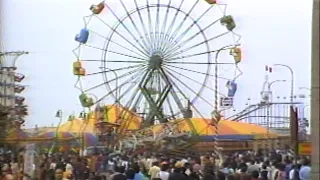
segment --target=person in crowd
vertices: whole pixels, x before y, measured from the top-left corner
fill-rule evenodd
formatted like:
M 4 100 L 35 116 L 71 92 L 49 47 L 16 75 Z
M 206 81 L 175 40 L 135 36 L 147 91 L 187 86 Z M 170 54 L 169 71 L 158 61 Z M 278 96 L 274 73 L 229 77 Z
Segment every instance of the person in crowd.
M 281 163 L 278 163 L 276 166 L 277 170 L 274 177 L 274 180 L 286 180 L 287 178 L 285 170 L 285 165 Z
M 115 173 L 112 175 L 110 177 L 111 180 L 125 180 L 128 178 L 124 175 L 125 171 L 125 167 L 123 166 L 119 166 L 121 167 L 116 167 L 115 169 Z
M 127 180 L 134 180 L 136 172 L 136 171 L 132 169 L 128 169 L 125 173 Z
M 248 174 L 252 174 L 253 171 L 255 171 L 259 172 L 260 170 L 260 168 L 258 164 L 257 165 L 255 160 L 251 160 L 248 166 L 247 174 L 248 172 Z
M 267 168 L 267 165 L 264 163 L 262 166 L 260 173 L 260 176 L 262 180 L 268 180 L 269 178 L 268 179 L 269 175 L 268 177 L 269 173 L 269 172 Z
M 182 170 L 183 164 L 182 162 L 176 162 L 172 173 L 169 176 L 168 180 L 188 180 L 188 178 L 186 176 L 182 174 Z
M 235 175 L 235 180 L 250 180 L 251 178 L 251 176 L 247 173 L 248 167 L 246 165 L 242 165 L 240 168 L 240 172 L 236 173 L 235 173 L 234 177 Z
M 308 159 L 304 158 L 301 163 L 302 165 L 299 172 L 299 176 L 300 180 L 309 180 L 311 179 L 310 175 L 311 171 L 310 162 Z
M 149 170 L 148 174 L 150 177 L 152 179 L 157 177 L 157 175 L 160 171 L 161 170 L 159 166 L 159 162 L 156 161 L 152 163 L 152 165 Z
M 168 172 L 169 168 L 169 164 L 167 162 L 163 162 L 165 163 L 162 163 L 161 168 L 159 173 L 157 173 L 156 178 L 160 178 L 162 180 L 168 180 L 170 173 Z
M 262 180 L 260 177 L 259 171 L 255 170 L 251 172 L 251 180 Z
M 133 169 L 135 172 L 134 180 L 144 180 L 145 178 L 143 174 L 141 173 L 139 165 L 136 163 L 133 165 Z

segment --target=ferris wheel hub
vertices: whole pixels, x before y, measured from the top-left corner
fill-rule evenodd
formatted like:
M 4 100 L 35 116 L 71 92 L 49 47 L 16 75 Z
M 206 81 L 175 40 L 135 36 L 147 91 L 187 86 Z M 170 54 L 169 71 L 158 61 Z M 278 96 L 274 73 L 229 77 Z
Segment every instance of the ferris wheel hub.
M 150 69 L 157 70 L 155 69 L 160 69 L 163 63 L 163 57 L 158 53 L 154 53 L 150 58 L 149 60 L 148 67 Z

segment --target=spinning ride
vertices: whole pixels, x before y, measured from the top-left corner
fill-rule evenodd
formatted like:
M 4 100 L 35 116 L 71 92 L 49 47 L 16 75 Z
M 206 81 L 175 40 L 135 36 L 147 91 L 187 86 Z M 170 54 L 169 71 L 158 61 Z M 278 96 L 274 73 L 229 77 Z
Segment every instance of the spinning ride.
M 241 51 L 239 47 L 240 36 L 233 31 L 236 26 L 233 16 L 226 14 L 226 5 L 220 4 L 213 0 L 193 0 L 189 1 L 163 0 L 129 1 L 121 0 L 117 1 L 103 1 L 90 7 L 91 15 L 83 17 L 84 27 L 75 38 L 80 45 L 73 51 L 77 59 L 73 65 L 73 72 L 77 77 L 76 87 L 80 92 L 79 100 L 82 106 L 89 109 L 96 105 L 114 104 L 118 107 L 117 124 L 111 125 L 117 130 L 117 134 L 124 135 L 130 120 L 135 116 L 140 118 L 142 128 L 157 124 L 172 122 L 177 119 L 188 119 L 194 117 L 209 117 L 214 109 L 213 123 L 216 125 L 219 119 L 219 98 L 224 97 L 233 98 L 237 88 L 236 79 L 241 73 L 237 65 L 241 60 Z M 218 92 L 221 84 L 227 84 L 227 93 Z

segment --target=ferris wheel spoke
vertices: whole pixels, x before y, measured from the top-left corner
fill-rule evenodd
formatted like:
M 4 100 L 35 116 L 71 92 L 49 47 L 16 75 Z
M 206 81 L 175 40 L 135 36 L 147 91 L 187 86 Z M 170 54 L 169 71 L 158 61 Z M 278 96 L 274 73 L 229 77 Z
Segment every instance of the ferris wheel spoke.
M 161 40 L 161 42 L 159 46 L 160 51 L 162 51 L 164 47 L 163 48 L 165 41 L 166 43 L 165 36 L 165 32 L 167 27 L 167 23 L 170 10 L 170 5 L 171 7 L 172 0 L 169 0 L 168 7 L 167 5 L 166 13 L 164 17 L 164 19 L 162 23 L 161 28 L 159 39 Z
M 131 75 L 137 73 L 139 74 L 145 67 L 140 67 L 142 68 L 138 68 L 134 70 L 128 72 L 117 77 L 102 83 L 89 88 L 83 91 L 86 92 L 93 90 L 109 83 L 113 82 Z
M 139 59 L 143 61 L 146 61 L 148 59 L 145 59 L 133 56 L 125 54 L 122 53 L 109 50 L 107 51 L 110 53 L 117 54 L 122 56 L 131 57 L 129 58 Z
M 173 32 L 171 36 L 171 32 L 173 27 L 174 22 L 170 24 L 171 30 L 167 33 L 169 33 L 170 41 L 171 42 L 175 42 L 174 40 L 178 33 L 181 29 L 183 26 L 183 25 L 186 21 L 189 16 L 190 18 L 190 15 L 195 8 L 199 2 L 201 0 L 197 0 L 190 9 L 185 15 L 183 19 L 174 31 Z M 180 9 L 180 7 L 177 11 L 177 15 L 179 13 Z
M 200 65 L 198 64 L 209 65 L 213 65 L 211 64 L 220 65 L 233 65 L 236 63 L 226 63 L 212 62 L 176 62 L 172 61 L 174 62 L 167 61 L 169 62 L 165 62 L 165 64 L 196 64 Z
M 151 11 L 151 7 L 149 3 L 149 0 L 146 0 L 147 9 L 148 17 L 149 34 L 150 35 L 152 50 L 152 52 L 155 51 L 154 42 L 155 40 L 153 36 L 154 31 L 153 30 L 152 24 Z
M 189 97 L 183 93 L 183 92 L 175 82 L 172 82 L 172 84 L 174 87 L 179 93 L 180 94 L 184 97 L 182 98 L 189 99 Z M 197 109 L 194 105 L 192 101 L 190 104 L 190 105 L 198 114 L 203 119 L 205 119 L 203 115 L 202 114 L 199 109 Z M 173 94 L 176 98 L 175 97 L 176 101 L 176 102 L 180 102 L 180 108 L 181 106 L 180 111 L 184 110 L 184 108 L 179 99 L 176 93 L 177 92 L 171 91 L 173 92 L 172 96 Z
M 149 47 L 144 36 L 141 33 L 133 19 L 127 8 L 123 2 L 124 1 L 120 0 L 120 2 L 122 6 L 126 12 L 126 13 L 128 16 L 131 22 L 134 27 L 135 31 L 137 32 L 139 36 L 142 41 L 143 44 L 147 51 L 148 52 L 150 52 L 150 49 L 148 49 Z M 119 17 L 118 20 L 120 20 Z
M 198 22 L 214 7 L 212 6 L 210 6 L 206 11 L 195 20 L 194 21 L 191 25 L 182 32 L 174 41 L 176 42 L 180 42 L 185 36 L 192 28 L 195 24 L 196 26 Z M 177 43 L 173 48 L 173 49 L 176 48 L 177 45 L 178 47 Z M 173 37 L 178 36 L 176 35 L 172 36 L 170 37 Z M 171 52 L 170 50 L 169 52 Z
M 187 44 L 187 41 L 181 42 L 183 43 L 179 45 L 176 49 L 177 50 L 172 50 L 171 54 L 168 55 L 168 59 L 169 59 L 183 53 L 188 52 L 188 51 L 197 47 L 203 44 L 205 44 L 211 41 L 216 40 L 216 39 L 221 37 L 230 33 L 230 31 L 226 31 L 228 32 L 225 32 L 216 36 L 206 40 L 194 45 L 179 51 L 178 50 L 183 47 L 183 46 Z M 177 51 L 179 52 L 176 52 Z
M 201 83 L 197 80 L 194 79 L 190 77 L 185 75 L 185 74 L 179 72 L 171 68 L 167 67 L 166 68 L 167 70 L 172 71 L 172 72 L 180 75 L 181 76 L 186 77 L 184 78 L 191 80 L 189 81 L 193 81 L 193 82 L 205 87 L 210 90 L 214 92 L 216 92 L 222 96 L 226 96 L 225 95 L 219 92 L 217 91 L 219 90 L 210 87 L 206 85 Z
M 140 22 L 142 26 L 144 34 L 148 42 L 150 48 L 151 47 L 152 49 L 152 44 L 151 40 L 149 36 L 149 33 L 147 32 L 147 28 L 142 17 L 141 12 L 139 9 L 138 5 L 137 0 L 134 0 L 135 6 L 137 10 L 139 16 Z
M 221 49 L 209 51 L 193 54 L 184 56 L 173 58 L 169 59 L 172 61 L 173 60 L 177 60 L 187 58 L 189 58 L 202 55 L 208 54 L 221 51 L 224 50 L 229 50 L 233 48 L 232 47 Z
M 119 55 L 128 57 L 141 60 L 143 61 L 148 60 L 143 58 L 142 58 L 126 54 L 121 53 L 119 52 L 108 50 L 107 50 L 97 47 L 85 44 L 83 46 L 89 47 L 95 49 L 101 50 L 102 51 L 106 51 L 110 53 L 117 54 Z
M 128 66 L 116 69 L 106 70 L 105 70 L 98 72 L 86 74 L 86 76 L 90 76 L 104 73 L 115 72 L 121 71 L 129 69 L 136 68 L 143 66 L 144 65 L 139 64 L 139 65 Z M 101 68 L 103 68 L 102 66 Z
M 166 73 L 170 75 L 170 77 L 174 78 L 174 79 L 186 88 L 196 96 L 201 99 L 206 103 L 211 106 L 211 103 L 207 100 L 201 96 L 200 95 L 200 94 L 195 91 L 182 81 L 171 73 L 172 72 L 166 71 Z
M 188 100 L 189 98 L 188 96 L 184 94 L 184 93 L 171 78 L 170 76 L 169 78 L 173 87 L 171 91 L 170 92 L 170 93 L 173 98 L 173 99 L 178 107 L 181 113 L 183 111 L 185 107 L 183 105 L 181 102 L 181 100 L 177 94 L 177 92 L 183 96 L 183 98 Z
M 176 22 L 176 20 L 178 16 L 179 12 L 184 12 L 181 9 L 182 6 L 184 2 L 184 0 L 182 0 L 178 8 L 175 8 L 171 6 L 168 6 L 168 8 L 172 8 L 176 10 L 176 12 L 169 26 L 169 29 L 164 33 L 165 35 L 162 41 L 163 42 L 165 43 L 162 43 L 162 48 L 161 50 L 165 52 L 172 47 L 171 46 L 167 44 L 171 44 L 173 39 L 171 35 L 170 35 L 173 29 L 174 25 Z M 187 18 L 187 16 L 185 13 L 185 18 Z
M 100 102 L 107 97 L 111 95 L 118 90 L 129 83 L 133 80 L 140 77 L 138 76 L 141 76 L 141 71 L 140 71 L 138 72 L 137 72 L 125 81 L 122 84 L 118 85 L 119 86 L 115 88 L 110 90 L 109 92 L 96 101 L 96 103 L 99 103 Z M 104 83 L 105 84 L 109 83 L 114 80 L 116 79 L 113 79 L 109 81 Z M 118 80 L 119 78 L 120 77 L 116 78 Z
M 125 105 L 126 108 L 130 108 L 131 109 L 136 107 L 136 105 L 138 105 L 141 100 L 142 96 L 142 95 L 139 88 L 137 87 L 136 87 L 134 91 L 131 95 L 129 99 L 130 99 Z M 135 84 L 133 84 L 128 87 L 122 94 L 119 98 L 119 102 L 121 102 L 121 99 L 124 98 L 125 94 L 126 94 L 130 93 L 135 86 L 137 86 L 137 83 Z M 135 103 L 132 102 L 136 101 L 135 102 Z M 131 105 L 134 104 L 134 106 Z
M 142 50 L 135 45 L 135 43 L 132 43 L 132 42 L 128 40 L 129 39 L 125 37 L 114 28 L 112 27 L 107 23 L 99 17 L 98 16 L 94 16 L 105 25 L 113 32 L 115 33 L 128 43 L 133 47 L 144 55 L 148 57 L 148 53 L 146 52 L 142 49 Z
M 105 37 L 98 33 L 94 31 L 90 30 L 89 31 L 94 34 L 95 34 L 100 37 L 108 41 L 109 41 L 114 44 L 127 50 L 141 57 L 142 58 L 146 58 L 148 57 L 143 54 L 140 54 L 120 44 L 116 42 L 109 38 Z
M 170 40 L 171 35 L 170 35 L 174 26 L 174 25 L 176 22 L 176 20 L 178 16 L 179 12 L 181 12 L 181 8 L 184 2 L 184 0 L 181 0 L 181 2 L 178 8 L 175 8 L 176 12 L 169 26 L 169 28 L 165 34 L 168 35 L 165 37 L 170 39 L 168 40 Z M 186 17 L 184 18 L 187 18 L 187 14 Z M 196 0 L 198 1 L 200 0 Z
M 116 14 L 108 5 L 107 3 L 105 4 L 106 6 L 113 15 L 118 21 L 125 29 L 136 42 L 144 51 L 144 52 L 148 54 L 149 53 L 148 49 L 145 49 L 148 47 L 144 47 L 140 42 L 131 31 L 123 22 Z M 129 17 L 131 17 L 130 14 Z
M 145 61 L 123 61 L 119 60 L 121 61 L 111 60 L 106 61 L 109 63 L 135 63 L 144 64 L 147 62 Z
M 215 77 L 215 76 L 209 73 L 206 73 L 193 70 L 184 68 L 171 65 L 166 64 L 165 66 L 167 66 L 178 69 L 194 73 L 196 73 L 207 76 L 214 77 Z M 225 80 L 231 80 L 229 79 L 218 76 L 217 78 Z
M 195 38 L 199 35 L 202 34 L 208 29 L 215 24 L 221 20 L 219 19 L 215 21 L 210 24 L 204 28 L 199 30 L 199 31 L 187 39 L 176 45 L 168 52 L 166 53 L 169 54 L 170 54 L 178 50 L 189 42 Z M 187 29 L 184 33 L 186 34 L 181 34 L 182 36 L 182 38 L 176 41 L 180 42 L 182 39 L 187 33 L 190 29 Z M 216 39 L 217 38 L 222 36 L 224 34 L 222 34 L 218 35 L 219 36 L 213 38 L 212 40 Z M 203 42 L 206 43 L 207 43 L 208 40 L 207 40 L 205 41 Z M 196 21 L 195 24 L 197 23 Z
M 137 85 L 138 83 L 134 81 L 137 79 L 137 82 L 141 76 L 137 76 L 136 78 L 131 81 L 130 86 L 126 89 L 121 94 L 118 100 L 120 103 L 122 99 L 123 99 L 125 95 L 130 93 L 134 88 L 136 86 L 137 86 L 134 91 L 135 92 L 131 93 L 131 97 L 130 97 L 128 102 L 125 105 L 126 108 L 134 108 L 132 107 L 131 106 L 133 101 L 136 99 L 137 102 L 137 98 L 136 98 L 137 96 L 139 100 L 139 96 L 141 96 L 141 94 L 139 90 L 140 90 Z
M 158 47 L 159 48 L 158 46 L 160 38 L 159 40 L 160 32 L 159 34 L 160 29 L 159 31 L 160 17 L 159 19 L 160 13 L 160 0 L 157 0 L 157 2 L 156 7 L 157 5 L 156 12 L 156 17 L 155 28 L 154 26 L 155 30 L 155 34 L 154 32 L 155 39 L 154 44 L 156 52 L 158 49 L 159 51 Z

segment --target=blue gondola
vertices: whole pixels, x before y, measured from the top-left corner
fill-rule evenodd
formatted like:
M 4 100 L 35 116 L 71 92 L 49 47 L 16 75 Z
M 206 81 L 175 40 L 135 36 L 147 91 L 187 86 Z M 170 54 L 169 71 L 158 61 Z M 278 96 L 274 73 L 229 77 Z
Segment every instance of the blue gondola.
M 228 81 L 227 83 L 228 93 L 228 97 L 234 97 L 236 93 L 237 89 L 237 84 L 233 81 Z
M 76 35 L 75 40 L 80 43 L 85 44 L 88 40 L 89 35 L 89 31 L 88 30 L 84 28 L 85 29 L 81 29 L 80 33 Z

